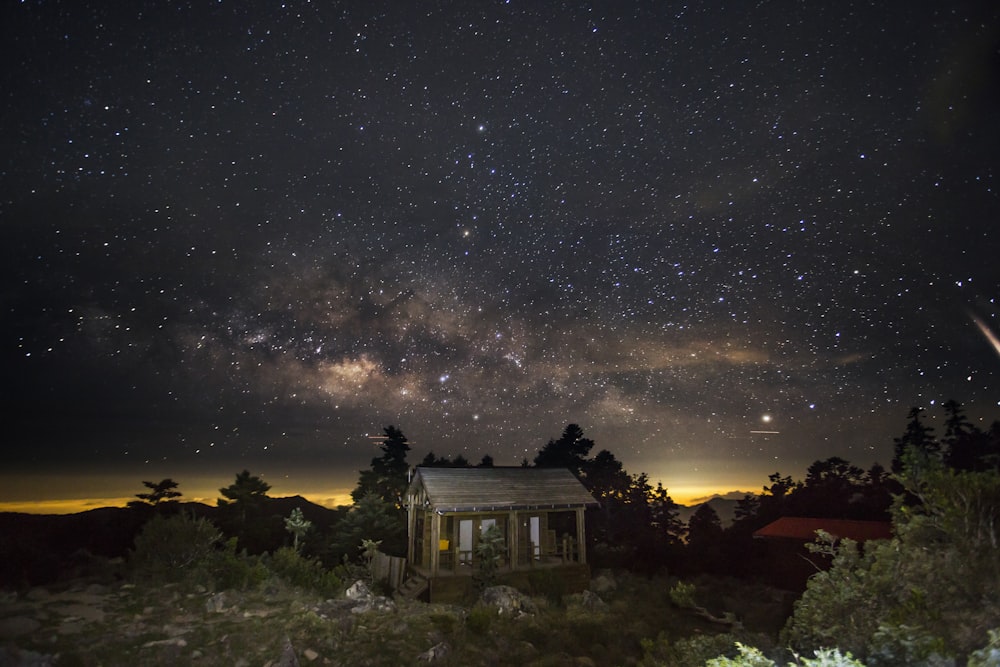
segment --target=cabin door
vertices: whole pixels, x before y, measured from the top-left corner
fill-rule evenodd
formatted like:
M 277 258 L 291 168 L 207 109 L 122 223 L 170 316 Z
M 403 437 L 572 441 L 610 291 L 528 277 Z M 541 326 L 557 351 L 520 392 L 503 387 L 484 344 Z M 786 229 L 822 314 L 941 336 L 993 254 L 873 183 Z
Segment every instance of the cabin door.
M 470 519 L 463 519 L 459 521 L 459 561 L 462 563 L 468 563 L 472 561 L 473 539 L 473 521 Z
M 414 565 L 418 566 L 423 565 L 425 561 L 425 556 L 424 552 L 425 544 L 425 537 L 424 533 L 425 527 L 425 521 L 422 513 L 416 517 L 414 531 L 414 551 L 413 549 Z
M 541 533 L 539 516 L 531 516 L 529 520 L 530 539 L 532 552 L 532 557 L 538 560 L 541 555 L 540 532 Z

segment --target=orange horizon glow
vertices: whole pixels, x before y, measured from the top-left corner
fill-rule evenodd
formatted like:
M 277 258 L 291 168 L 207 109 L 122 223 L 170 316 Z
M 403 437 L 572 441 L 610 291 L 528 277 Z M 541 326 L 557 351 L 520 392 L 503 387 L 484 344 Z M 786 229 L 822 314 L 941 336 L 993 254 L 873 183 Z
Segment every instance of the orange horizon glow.
M 26 499 L 22 500 L 0 501 L 0 512 L 12 512 L 43 515 L 57 515 L 74 514 L 102 508 L 115 507 L 126 507 L 129 502 L 137 499 L 132 496 L 46 499 L 36 500 Z M 675 492 L 668 490 L 672 499 L 678 504 L 689 506 L 700 504 L 716 497 L 735 497 L 754 492 L 734 491 L 722 491 L 702 486 L 681 487 Z M 312 503 L 330 509 L 353 505 L 349 489 L 338 489 L 326 494 L 285 492 L 276 494 L 272 491 L 269 495 L 274 498 L 300 496 Z M 182 502 L 193 502 L 213 506 L 217 504 L 218 494 L 211 496 L 185 495 L 178 499 Z
M 109 507 L 126 507 L 129 502 L 136 500 L 135 495 L 125 497 L 95 498 L 71 498 L 38 500 L 0 501 L 0 512 L 11 512 L 46 515 L 74 514 Z M 300 496 L 312 503 L 331 509 L 353 504 L 349 490 L 333 495 L 318 496 L 314 494 L 296 493 L 269 496 L 273 498 Z M 218 497 L 197 497 L 185 495 L 178 499 L 182 503 L 200 503 L 211 506 L 216 506 Z
M 139 480 L 156 480 L 171 478 L 179 481 L 180 501 L 202 503 L 214 507 L 220 497 L 219 489 L 232 482 L 230 474 L 213 474 L 207 471 L 173 471 L 165 467 L 152 473 L 117 472 L 108 474 L 46 473 L 0 474 L 0 512 L 15 512 L 33 514 L 73 514 L 106 507 L 122 507 L 137 499 L 135 494 L 147 491 Z M 701 472 L 686 473 L 682 479 L 675 470 L 672 474 L 650 475 L 651 486 L 661 482 L 675 503 L 687 506 L 697 505 L 715 497 L 740 498 L 747 493 L 760 493 L 761 481 L 746 481 L 744 472 L 707 475 Z M 271 485 L 268 495 L 274 498 L 300 496 L 315 504 L 331 509 L 354 504 L 351 495 L 357 480 L 352 472 L 337 477 L 289 470 L 287 474 L 260 475 Z

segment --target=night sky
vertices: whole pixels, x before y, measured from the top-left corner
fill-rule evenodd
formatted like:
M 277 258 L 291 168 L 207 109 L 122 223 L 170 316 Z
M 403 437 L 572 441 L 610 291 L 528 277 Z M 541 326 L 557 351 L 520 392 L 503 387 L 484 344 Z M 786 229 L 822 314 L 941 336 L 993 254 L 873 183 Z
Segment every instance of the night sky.
M 1000 173 L 1000 10 L 994 2 L 457 2 L 222 1 L 94 3 L 30 0 L 0 8 L 0 223 L 2 227 L 3 448 L 0 457 L 0 502 L 119 497 L 143 491 L 140 480 L 176 479 L 186 497 L 214 498 L 245 467 L 274 485 L 274 495 L 301 493 L 330 502 L 347 492 L 378 449 L 371 437 L 392 423 L 412 440 L 414 465 L 427 453 L 518 465 L 573 422 L 633 473 L 646 472 L 681 501 L 714 491 L 759 490 L 773 471 L 801 478 L 809 462 L 837 455 L 863 467 L 889 462 L 911 406 L 923 406 L 941 435 L 941 402 L 954 397 L 982 427 L 1000 417 Z

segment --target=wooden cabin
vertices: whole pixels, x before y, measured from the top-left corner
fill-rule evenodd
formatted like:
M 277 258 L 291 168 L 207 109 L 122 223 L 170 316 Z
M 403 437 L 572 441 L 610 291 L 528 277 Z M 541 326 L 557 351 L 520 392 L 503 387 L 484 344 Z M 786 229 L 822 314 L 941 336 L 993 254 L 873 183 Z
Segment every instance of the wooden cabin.
M 472 588 L 472 577 L 478 566 L 476 550 L 481 535 L 494 525 L 504 535 L 506 552 L 500 568 L 500 581 L 522 588 L 526 586 L 528 572 L 551 569 L 548 575 L 563 579 L 562 586 L 567 592 L 584 589 L 589 582 L 589 568 L 586 563 L 585 508 L 599 505 L 589 492 L 569 470 L 552 468 L 500 467 L 465 468 L 417 467 L 407 491 L 406 502 L 408 513 L 408 565 L 414 582 L 404 584 L 406 595 L 424 594 L 432 601 L 458 600 Z

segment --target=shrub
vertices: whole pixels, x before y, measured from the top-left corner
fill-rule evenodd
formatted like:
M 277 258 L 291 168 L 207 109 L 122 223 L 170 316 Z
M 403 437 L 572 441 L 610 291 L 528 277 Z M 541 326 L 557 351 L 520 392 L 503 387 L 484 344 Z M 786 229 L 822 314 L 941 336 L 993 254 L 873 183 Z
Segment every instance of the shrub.
M 739 653 L 736 657 L 721 657 L 712 659 L 706 662 L 706 667 L 777 667 L 777 663 L 767 657 L 758 649 L 738 643 L 736 643 Z M 836 649 L 824 649 L 815 651 L 815 658 L 796 657 L 796 663 L 789 663 L 789 667 L 794 667 L 798 664 L 802 667 L 865 667 L 861 662 L 854 660 L 850 653 L 843 655 Z
M 996 557 L 997 536 L 1000 532 L 1000 476 L 993 472 L 956 472 L 924 460 L 922 466 L 910 468 L 900 479 L 909 495 L 897 497 L 893 511 L 894 539 L 868 543 L 862 553 L 847 539 L 836 548 L 828 539 L 817 548 L 835 555 L 831 569 L 813 576 L 781 637 L 796 650 L 804 651 L 833 646 L 850 651 L 872 665 L 935 665 L 970 656 L 1000 617 L 1000 568 Z
M 466 626 L 470 632 L 479 635 L 486 635 L 491 625 L 494 614 L 493 609 L 483 606 L 477 606 L 470 611 L 466 619 Z
M 565 582 L 553 569 L 538 569 L 530 572 L 528 576 L 528 582 L 531 590 L 531 594 L 544 597 L 552 604 L 557 605 L 561 604 L 563 595 L 565 594 Z
M 639 667 L 703 667 L 708 660 L 720 656 L 737 656 L 735 636 L 729 634 L 709 635 L 695 635 L 688 638 L 671 641 L 663 632 L 655 640 L 645 639 L 641 642 L 644 654 Z
M 209 562 L 210 573 L 215 586 L 224 589 L 246 589 L 259 585 L 267 579 L 268 571 L 257 556 L 248 556 L 246 552 L 237 553 L 237 538 L 233 537 L 226 541 L 223 547 L 215 551 Z
M 1000 667 L 1000 629 L 993 629 L 988 632 L 989 642 L 985 647 L 970 654 L 968 663 L 968 667 Z
M 281 547 L 271 555 L 268 564 L 272 572 L 291 584 L 306 589 L 312 590 L 325 595 L 332 595 L 340 592 L 343 587 L 343 582 L 334 572 L 326 570 L 318 559 L 309 558 L 304 556 L 292 547 Z
M 218 530 L 208 519 L 191 517 L 185 514 L 166 517 L 158 515 L 148 521 L 137 536 L 129 558 L 129 564 L 135 576 L 156 581 L 178 581 L 207 566 L 222 536 Z

